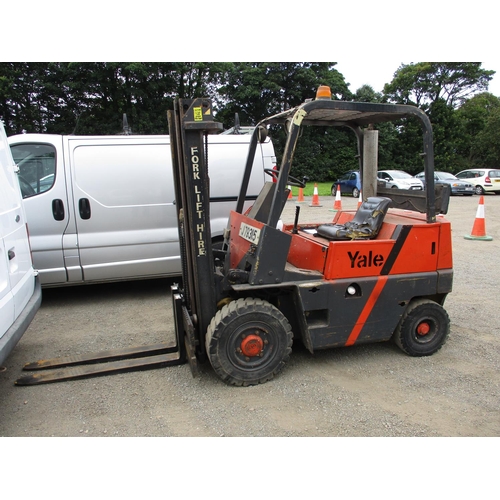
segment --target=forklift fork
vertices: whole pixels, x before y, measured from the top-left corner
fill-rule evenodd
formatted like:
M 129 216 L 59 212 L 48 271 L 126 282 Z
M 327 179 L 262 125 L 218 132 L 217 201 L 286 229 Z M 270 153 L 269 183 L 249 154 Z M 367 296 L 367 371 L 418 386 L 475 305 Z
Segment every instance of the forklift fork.
M 186 324 L 186 316 L 183 312 L 183 307 L 177 285 L 171 287 L 176 325 L 183 325 L 183 328 L 176 328 L 177 336 L 176 343 L 164 343 L 104 351 L 100 352 L 41 360 L 24 365 L 23 370 L 30 371 L 36 371 L 37 373 L 22 376 L 14 384 L 22 386 L 33 385 L 86 378 L 104 375 L 179 365 L 189 362 L 193 376 L 198 376 L 198 367 L 195 352 L 194 337 L 185 332 L 189 332 L 189 324 Z M 58 369 L 45 372 L 46 369 Z

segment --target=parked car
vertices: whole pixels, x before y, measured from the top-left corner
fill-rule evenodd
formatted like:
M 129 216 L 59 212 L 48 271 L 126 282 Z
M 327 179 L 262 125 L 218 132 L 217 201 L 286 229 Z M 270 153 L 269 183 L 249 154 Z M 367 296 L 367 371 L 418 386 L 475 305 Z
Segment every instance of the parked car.
M 493 169 L 480 168 L 476 169 L 468 169 L 460 172 L 455 176 L 459 179 L 470 181 L 474 186 L 474 190 L 476 194 L 480 195 L 486 192 L 493 192 L 496 194 L 500 194 L 500 169 Z
M 17 168 L 12 157 L 3 124 L 0 120 L 0 367 L 19 341 L 30 324 L 40 306 L 42 297 L 40 283 L 33 266 L 28 235 L 27 220 L 17 176 Z
M 451 194 L 454 195 L 474 195 L 474 185 L 467 181 L 458 179 L 456 176 L 448 172 L 434 171 L 434 178 L 436 183 L 449 184 L 451 188 Z M 421 172 L 414 177 L 419 178 L 425 187 L 425 173 Z
M 423 190 L 423 184 L 421 180 L 414 177 L 407 173 L 403 171 L 397 170 L 382 170 L 377 173 L 378 178 L 385 181 L 387 188 L 392 188 L 412 190 Z
M 340 185 L 341 194 L 352 194 L 353 198 L 358 198 L 360 193 L 361 187 L 361 182 L 360 175 L 359 171 L 349 171 L 341 176 L 336 182 L 332 184 L 331 190 L 332 196 L 335 196 L 337 191 L 337 186 Z

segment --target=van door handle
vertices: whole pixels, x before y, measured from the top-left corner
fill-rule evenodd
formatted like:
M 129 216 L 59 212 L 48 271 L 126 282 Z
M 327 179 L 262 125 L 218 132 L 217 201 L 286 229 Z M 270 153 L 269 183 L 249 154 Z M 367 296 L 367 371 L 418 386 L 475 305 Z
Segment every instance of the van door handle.
M 85 220 L 89 219 L 91 216 L 91 212 L 90 203 L 88 199 L 86 198 L 81 198 L 79 201 L 79 210 L 81 218 Z
M 52 202 L 52 206 L 53 216 L 56 221 L 60 221 L 64 220 L 65 215 L 64 204 L 62 200 L 60 199 L 54 199 Z
M 8 258 L 9 260 L 13 260 L 15 258 L 15 254 L 14 250 L 10 249 L 8 251 Z

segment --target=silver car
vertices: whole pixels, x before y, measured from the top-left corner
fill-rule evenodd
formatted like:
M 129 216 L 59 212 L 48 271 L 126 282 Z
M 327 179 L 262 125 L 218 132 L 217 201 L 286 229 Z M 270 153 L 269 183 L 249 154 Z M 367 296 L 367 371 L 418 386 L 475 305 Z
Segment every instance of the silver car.
M 436 171 L 434 174 L 434 178 L 436 183 L 446 184 L 450 185 L 451 189 L 451 195 L 468 195 L 470 196 L 474 194 L 474 186 L 472 183 L 465 180 L 460 180 L 454 175 L 448 172 Z M 417 178 L 421 180 L 425 187 L 425 175 L 423 171 L 415 176 Z

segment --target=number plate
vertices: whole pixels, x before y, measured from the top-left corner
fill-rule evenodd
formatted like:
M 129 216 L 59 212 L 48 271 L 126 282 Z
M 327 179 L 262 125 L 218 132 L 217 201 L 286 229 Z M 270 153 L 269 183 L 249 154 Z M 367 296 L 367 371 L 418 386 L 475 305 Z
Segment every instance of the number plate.
M 248 225 L 244 223 L 241 223 L 240 227 L 239 236 L 254 244 L 258 244 L 261 230 L 252 226 Z

